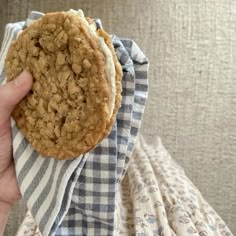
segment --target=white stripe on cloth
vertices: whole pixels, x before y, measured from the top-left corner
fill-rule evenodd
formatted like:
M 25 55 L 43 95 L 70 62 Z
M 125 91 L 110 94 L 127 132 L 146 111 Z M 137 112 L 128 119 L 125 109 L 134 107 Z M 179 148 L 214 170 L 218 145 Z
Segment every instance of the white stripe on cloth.
M 55 178 L 53 182 L 52 186 L 48 194 L 46 195 L 48 196 L 40 207 L 39 206 L 38 212 L 35 217 L 35 220 L 36 218 L 37 222 L 40 222 L 43 217 L 44 216 L 39 214 L 45 210 L 43 209 L 48 209 L 52 203 L 52 202 L 54 199 L 53 197 L 55 196 L 52 194 L 56 192 L 56 185 L 57 183 L 56 178 L 59 174 L 60 173 L 64 163 L 62 162 L 60 163 L 58 163 L 55 174 Z M 50 228 L 53 223 L 54 219 L 50 220 L 49 221 L 49 227 L 45 227 L 43 234 L 46 235 L 48 235 L 50 231 Z M 37 193 L 35 190 L 35 195 L 32 199 L 34 202 L 36 198 L 37 200 L 38 194 L 38 192 L 42 192 L 43 191 L 38 191 Z M 59 205 L 54 208 L 54 212 L 58 212 L 61 210 L 57 208 L 59 207 Z M 63 181 L 62 184 L 66 185 L 67 183 L 67 181 Z M 48 173 L 50 174 L 50 172 L 48 169 Z M 55 213 L 51 215 L 56 215 Z M 68 178 L 69 180 L 69 175 Z M 43 187 L 42 190 L 44 189 Z
M 1 47 L 0 58 L 2 58 L 2 54 L 4 53 L 4 49 L 6 46 L 6 45 L 10 40 L 8 38 L 10 33 L 8 29 L 9 23 L 7 26 L 6 24 L 5 31 L 3 39 L 3 42 Z
M 68 194 L 68 200 L 65 208 L 60 220 L 59 220 L 58 224 L 60 224 L 69 208 L 70 200 L 72 197 L 73 190 L 77 181 L 79 173 L 80 173 L 85 161 L 87 158 L 87 154 L 82 157 L 73 161 L 71 165 L 67 169 L 65 172 L 61 182 L 58 189 L 55 189 L 54 192 L 55 193 L 59 195 L 60 196 L 56 199 L 57 201 L 55 202 L 55 198 L 50 201 L 49 205 L 45 205 L 45 209 L 50 209 L 53 205 L 52 201 L 54 200 L 54 206 L 49 213 L 49 210 L 48 213 L 53 216 L 57 216 L 62 209 L 61 208 L 61 204 L 57 204 L 59 203 L 57 202 L 62 203 L 63 201 L 64 194 L 66 190 L 65 186 L 67 186 L 70 178 L 71 178 L 71 172 L 74 173 L 74 171 L 78 172 L 75 176 L 75 178 L 70 182 L 72 182 L 67 194 Z M 38 219 L 41 225 L 45 223 L 46 220 L 48 227 L 45 227 L 44 231 L 43 232 L 44 235 L 49 235 L 50 231 L 55 221 L 52 216 L 47 218 L 44 216 Z M 59 169 L 58 171 L 57 176 L 61 173 Z M 65 163 L 68 161 L 63 161 L 65 166 Z M 54 181 L 56 185 L 58 182 Z M 58 179 L 55 177 L 56 181 Z M 80 165 L 81 163 L 82 161 L 82 165 Z M 61 166 L 63 167 L 62 163 Z M 53 192 L 50 193 L 53 194 Z M 44 221 L 42 220 L 45 219 Z
M 9 47 L 16 33 L 17 34 L 21 30 L 24 24 L 24 22 L 19 22 L 16 24 L 12 24 L 10 23 L 6 25 L 6 27 L 3 41 L 0 54 L 0 72 L 1 74 L 4 68 L 4 63 L 7 53 Z M 1 80 L 0 82 L 1 84 Z
M 29 185 L 28 180 L 31 179 L 30 172 L 27 172 L 25 177 L 23 181 L 20 184 L 21 190 L 23 193 L 27 191 Z M 35 167 L 39 169 L 41 168 L 45 160 L 38 158 L 33 164 L 32 168 L 36 168 Z M 32 155 L 33 151 L 28 145 L 27 147 L 22 155 L 24 155 L 28 156 L 28 152 L 30 157 Z M 22 161 L 17 162 L 16 169 L 18 170 L 22 170 L 22 168 L 25 164 L 26 160 L 25 158 L 24 162 Z M 42 183 L 46 183 L 48 181 L 46 173 L 41 180 Z M 31 193 L 31 196 L 28 201 L 28 205 L 31 205 L 32 201 L 33 195 L 33 193 Z M 43 186 L 37 185 L 37 188 L 33 191 L 37 191 L 37 189 L 41 189 L 42 187 Z M 16 174 L 19 175 L 19 173 Z

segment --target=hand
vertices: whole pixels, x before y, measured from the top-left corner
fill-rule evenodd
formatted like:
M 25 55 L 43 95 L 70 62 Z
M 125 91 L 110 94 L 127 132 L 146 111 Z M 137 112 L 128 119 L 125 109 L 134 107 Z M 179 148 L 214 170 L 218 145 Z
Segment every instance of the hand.
M 4 85 L 0 86 L 0 214 L 7 213 L 15 202 L 20 198 L 20 193 L 19 188 L 17 183 L 12 152 L 12 142 L 10 120 L 10 116 L 13 109 L 16 104 L 18 104 L 29 91 L 31 88 L 33 79 L 29 72 L 24 71 L 14 80 Z M 1 214 L 0 216 L 0 236 L 1 234 Z

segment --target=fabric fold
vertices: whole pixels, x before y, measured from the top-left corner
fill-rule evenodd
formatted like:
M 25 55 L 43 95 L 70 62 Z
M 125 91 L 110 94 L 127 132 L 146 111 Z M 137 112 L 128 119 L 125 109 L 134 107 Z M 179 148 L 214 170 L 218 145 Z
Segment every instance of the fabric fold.
M 140 236 L 153 235 L 176 236 L 187 236 L 191 235 L 198 236 L 233 236 L 226 224 L 221 218 L 202 196 L 198 189 L 194 185 L 186 175 L 182 167 L 175 162 L 163 145 L 161 140 L 158 136 L 152 146 L 149 144 L 140 136 L 135 145 L 134 151 L 130 160 L 126 174 L 122 182 L 119 186 L 116 196 L 116 201 L 115 224 L 114 235 L 119 236 L 123 236 L 136 235 Z

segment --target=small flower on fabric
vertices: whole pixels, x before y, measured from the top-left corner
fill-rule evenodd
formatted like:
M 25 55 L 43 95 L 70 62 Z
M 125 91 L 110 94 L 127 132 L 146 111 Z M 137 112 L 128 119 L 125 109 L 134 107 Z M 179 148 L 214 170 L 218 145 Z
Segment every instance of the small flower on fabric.
M 186 224 L 190 222 L 189 218 L 186 217 L 186 216 L 182 216 L 178 218 L 180 219 L 178 220 L 181 224 L 182 223 Z
M 156 216 L 154 215 L 149 214 L 145 214 L 144 217 L 148 223 L 153 224 L 157 222 L 158 221 Z
M 191 227 L 190 226 L 187 230 L 187 231 L 189 234 L 193 234 L 197 233 L 197 230 L 195 228 Z M 202 235 L 200 236 L 204 236 L 206 235 Z
M 156 236 L 164 236 L 163 228 L 161 225 L 159 228 L 153 231 L 153 235 Z
M 157 207 L 163 206 L 161 202 L 159 201 L 157 201 L 153 206 L 155 208 L 159 208 Z
M 201 236 L 207 236 L 208 235 L 207 231 L 200 231 L 199 234 Z
M 158 191 L 159 189 L 156 187 L 150 187 L 149 189 L 149 193 L 153 193 Z

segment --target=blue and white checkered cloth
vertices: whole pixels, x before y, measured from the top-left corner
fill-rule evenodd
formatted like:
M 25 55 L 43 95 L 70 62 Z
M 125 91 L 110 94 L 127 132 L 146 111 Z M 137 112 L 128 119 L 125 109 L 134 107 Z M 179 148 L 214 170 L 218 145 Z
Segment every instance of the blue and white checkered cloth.
M 123 70 L 122 87 L 122 104 L 117 115 L 116 121 L 109 136 L 102 141 L 95 149 L 77 159 L 72 160 L 60 161 L 50 158 L 47 159 L 43 158 L 35 151 L 17 128 L 13 120 L 12 121 L 13 153 L 16 169 L 17 178 L 21 193 L 40 230 L 43 235 L 97 235 L 101 236 L 113 235 L 114 226 L 115 194 L 122 179 L 126 171 L 129 160 L 133 150 L 135 139 L 138 133 L 147 97 L 148 84 L 147 80 L 148 60 L 133 40 L 123 39 L 112 36 L 113 44 L 118 58 Z M 10 44 L 24 28 L 34 20 L 40 18 L 44 14 L 37 12 L 32 12 L 24 22 L 11 23 L 7 24 L 0 54 L 0 84 L 5 80 L 4 61 Z M 102 27 L 101 22 L 97 19 L 97 27 Z

